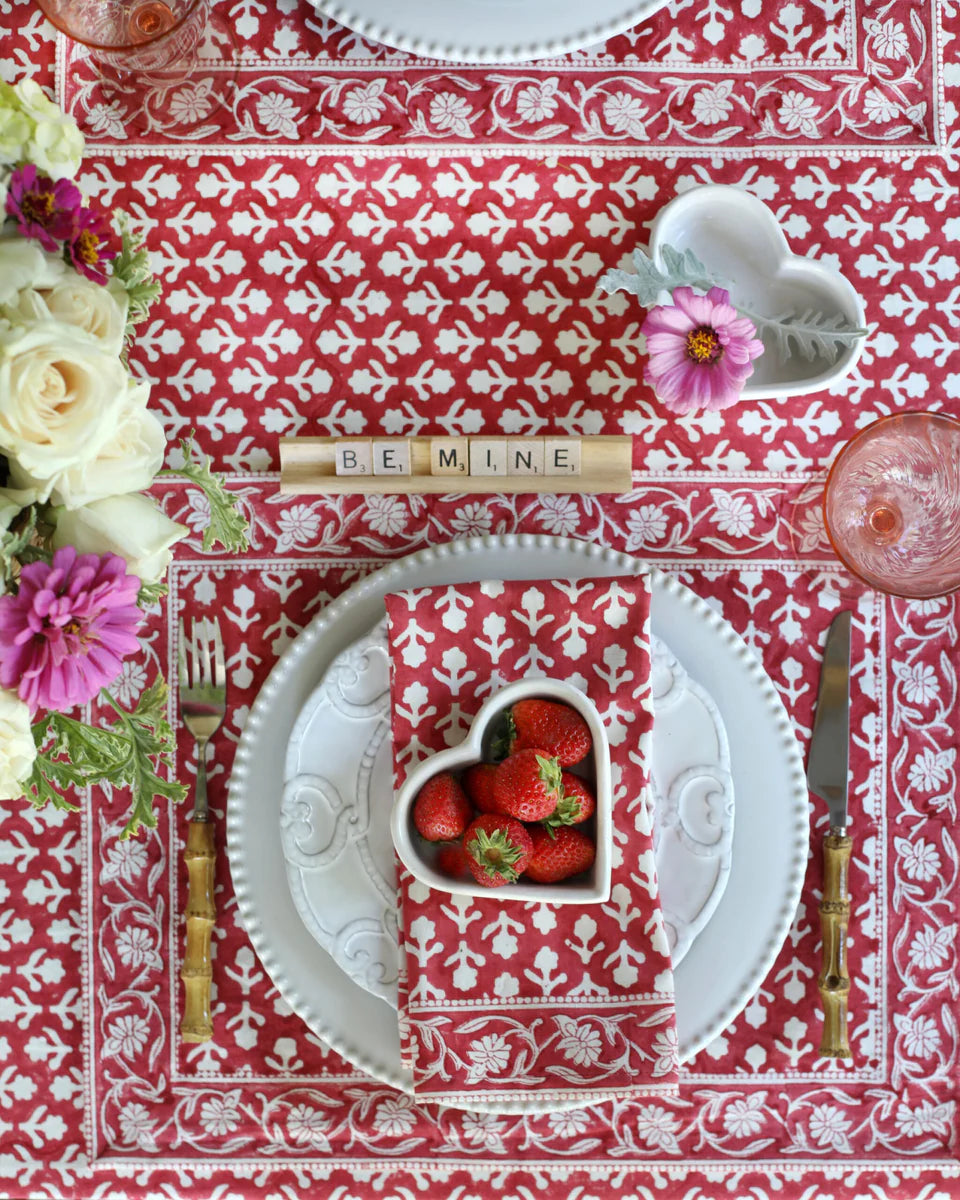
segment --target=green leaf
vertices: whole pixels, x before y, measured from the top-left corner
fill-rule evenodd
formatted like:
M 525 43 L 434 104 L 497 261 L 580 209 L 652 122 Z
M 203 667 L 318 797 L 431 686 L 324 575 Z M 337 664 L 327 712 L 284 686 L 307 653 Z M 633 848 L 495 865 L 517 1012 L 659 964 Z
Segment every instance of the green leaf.
M 160 296 L 162 289 L 160 283 L 153 277 L 149 254 L 145 248 L 143 236 L 130 231 L 128 214 L 116 209 L 113 215 L 121 238 L 121 250 L 112 261 L 111 275 L 126 291 L 128 299 L 128 313 L 124 339 L 125 344 L 129 344 L 135 326 L 147 318 L 151 306 Z
M 131 714 L 122 710 L 107 692 L 100 693 L 114 709 L 119 719 L 115 728 L 122 727 L 128 739 L 129 753 L 116 781 L 130 788 L 132 795 L 131 810 L 128 821 L 120 836 L 124 840 L 137 832 L 141 825 L 155 827 L 157 822 L 153 801 L 159 796 L 179 803 L 186 797 L 187 789 L 174 780 L 162 778 L 158 773 L 158 766 L 170 768 L 175 742 L 165 715 L 168 684 L 161 678 L 141 694 L 137 708 Z
M 770 317 L 759 314 L 748 313 L 759 331 L 767 330 L 772 334 L 781 357 L 786 360 L 795 352 L 808 361 L 821 357 L 831 364 L 835 362 L 842 347 L 852 345 L 865 336 L 868 331 L 851 325 L 842 314 L 829 315 L 808 310 L 800 314 L 790 312 Z
M 238 498 L 226 491 L 221 478 L 211 473 L 209 456 L 198 462 L 195 457 L 196 449 L 191 437 L 180 441 L 185 465 L 173 471 L 165 470 L 159 474 L 185 477 L 201 489 L 207 500 L 210 510 L 210 521 L 203 533 L 203 550 L 211 550 L 217 542 L 230 552 L 244 552 L 248 547 L 248 522 L 240 510 Z
M 155 605 L 168 594 L 168 584 L 162 581 L 156 581 L 152 583 L 142 585 L 138 592 L 137 599 L 137 604 L 140 608 L 145 610 Z
M 4 585 L 15 576 L 15 568 L 30 544 L 36 529 L 35 509 L 31 509 L 26 525 L 15 532 L 8 529 L 0 533 L 0 594 L 5 589 Z
M 38 808 L 51 801 L 58 808 L 76 809 L 65 793 L 93 785 L 107 784 L 131 790 L 131 809 L 121 839 L 135 834 L 142 825 L 155 828 L 157 821 L 154 805 L 157 796 L 179 802 L 186 797 L 187 788 L 158 774 L 161 768 L 171 769 L 174 739 L 165 715 L 167 685 L 162 678 L 143 692 L 133 713 L 121 709 L 106 690 L 100 694 L 118 716 L 113 725 L 91 725 L 53 711 L 32 727 L 38 754 L 27 788 L 28 797 Z

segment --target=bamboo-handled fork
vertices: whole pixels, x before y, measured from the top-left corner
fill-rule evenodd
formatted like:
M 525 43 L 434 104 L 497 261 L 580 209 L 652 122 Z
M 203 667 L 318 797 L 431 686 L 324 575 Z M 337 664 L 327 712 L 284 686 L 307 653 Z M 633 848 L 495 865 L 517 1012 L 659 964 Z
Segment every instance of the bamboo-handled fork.
M 179 623 L 179 667 L 180 711 L 184 724 L 195 739 L 197 754 L 197 774 L 193 815 L 190 823 L 185 853 L 189 882 L 186 915 L 186 948 L 181 975 L 185 990 L 184 1012 L 180 1028 L 182 1041 L 196 1043 L 212 1038 L 211 989 L 212 978 L 211 937 L 216 915 L 214 885 L 216 854 L 213 822 L 208 808 L 205 757 L 206 746 L 221 724 L 226 708 L 226 682 L 224 650 L 218 622 L 208 620 L 192 622 L 189 644 L 185 640 L 183 621 Z

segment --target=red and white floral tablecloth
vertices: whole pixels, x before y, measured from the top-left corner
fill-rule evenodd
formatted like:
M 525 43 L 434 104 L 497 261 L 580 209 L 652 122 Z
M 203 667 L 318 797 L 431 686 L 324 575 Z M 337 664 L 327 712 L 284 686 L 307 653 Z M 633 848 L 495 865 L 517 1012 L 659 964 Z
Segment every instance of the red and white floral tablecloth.
M 226 628 L 233 696 L 210 782 L 212 805 L 223 819 L 230 763 L 250 705 L 281 651 L 322 606 L 367 571 L 414 548 L 472 534 L 517 530 L 577 537 L 632 551 L 676 574 L 720 609 L 763 659 L 804 742 L 809 734 L 823 634 L 839 604 L 855 607 L 853 813 L 855 825 L 852 1062 L 818 1059 L 819 854 L 812 855 L 795 926 L 760 991 L 727 1031 L 683 1069 L 680 1094 L 545 1116 L 509 1117 L 423 1105 L 360 1073 L 316 1038 L 276 993 L 239 923 L 226 856 L 219 861 L 214 1042 L 178 1045 L 186 812 L 163 813 L 158 830 L 119 845 L 123 797 L 88 796 L 81 815 L 0 807 L 0 1193 L 12 1196 L 407 1196 L 600 1197 L 947 1196 L 960 1193 L 957 1106 L 960 862 L 957 831 L 958 613 L 955 599 L 909 604 L 854 588 L 828 552 L 816 504 L 828 462 L 857 427 L 898 408 L 960 409 L 960 184 L 956 158 L 956 8 L 924 0 L 885 3 L 675 0 L 632 33 L 560 61 L 504 67 L 444 67 L 369 45 L 291 0 L 226 5 L 243 48 L 239 69 L 184 94 L 183 113 L 202 119 L 188 144 L 158 129 L 130 136 L 123 112 L 102 102 L 89 72 L 22 0 L 0 9 L 0 72 L 55 84 L 89 138 L 81 185 L 146 230 L 166 287 L 131 356 L 173 438 L 191 428 L 242 497 L 252 522 L 252 549 L 240 559 L 202 552 L 198 536 L 179 547 L 169 594 L 116 687 L 129 699 L 164 665 L 176 616 L 218 612 Z M 643 384 L 636 340 L 641 314 L 624 295 L 600 295 L 596 278 L 646 238 L 649 221 L 672 196 L 703 181 L 738 184 L 774 208 L 794 248 L 839 265 L 864 296 L 872 334 L 855 372 L 829 394 L 741 404 L 725 413 L 668 419 Z M 284 433 L 463 433 L 493 431 L 635 434 L 633 491 L 614 497 L 295 498 L 279 496 L 276 441 Z M 200 530 L 206 518 L 197 492 L 169 479 L 158 491 L 167 511 Z M 192 778 L 191 744 L 182 739 L 179 775 Z M 811 808 L 815 844 L 827 816 Z

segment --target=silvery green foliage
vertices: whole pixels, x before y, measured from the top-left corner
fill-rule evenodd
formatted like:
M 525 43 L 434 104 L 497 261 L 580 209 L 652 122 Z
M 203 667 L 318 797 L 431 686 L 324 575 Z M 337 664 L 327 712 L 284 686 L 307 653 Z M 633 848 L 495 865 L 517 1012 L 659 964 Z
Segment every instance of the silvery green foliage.
M 753 321 L 760 336 L 767 330 L 772 335 L 781 358 L 787 359 L 795 353 L 808 361 L 813 361 L 820 357 L 832 364 L 836 361 L 842 347 L 853 345 L 869 331 L 852 326 L 842 314 L 829 315 L 806 309 L 802 314 L 791 312 L 771 317 L 739 310 Z
M 690 249 L 681 252 L 668 245 L 662 248 L 661 255 L 665 270 L 658 268 L 647 254 L 639 248 L 633 252 L 633 262 L 636 274 L 620 270 L 609 270 L 599 281 L 600 288 L 609 293 L 622 290 L 635 293 L 643 306 L 648 308 L 656 305 L 661 294 L 666 291 L 672 293 L 675 288 L 685 286 L 699 288 L 705 291 L 715 286 L 725 287 L 727 283 L 712 274 Z
M 852 326 L 842 314 L 826 314 L 810 310 L 769 315 L 752 311 L 737 305 L 738 314 L 753 321 L 759 335 L 768 334 L 768 347 L 771 340 L 784 361 L 796 353 L 810 362 L 820 357 L 831 363 L 835 362 L 842 347 L 855 344 L 868 330 Z M 689 248 L 682 252 L 667 244 L 661 251 L 663 270 L 643 251 L 637 248 L 632 255 L 636 274 L 621 270 L 608 270 L 598 283 L 604 292 L 631 291 L 646 309 L 655 306 L 664 292 L 672 293 L 677 287 L 688 286 L 705 292 L 716 286 L 731 291 L 730 282 L 713 274 Z

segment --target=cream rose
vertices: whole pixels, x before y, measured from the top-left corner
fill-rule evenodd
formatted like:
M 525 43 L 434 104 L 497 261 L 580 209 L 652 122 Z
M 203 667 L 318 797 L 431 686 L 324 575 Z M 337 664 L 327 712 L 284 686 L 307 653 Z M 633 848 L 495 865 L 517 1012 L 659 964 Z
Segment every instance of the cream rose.
M 32 135 L 27 143 L 23 157 L 55 179 L 76 177 L 84 151 L 84 139 L 75 121 L 61 111 L 58 105 L 51 101 L 34 80 L 23 80 L 14 86 L 23 115 L 33 123 Z
M 107 353 L 118 355 L 122 352 L 128 309 L 128 296 L 123 286 L 112 280 L 105 286 L 85 278 L 67 267 L 61 279 L 51 287 L 35 284 L 20 291 L 15 301 L 6 305 L 3 313 L 14 323 L 56 320 L 90 333 Z
M 24 794 L 26 781 L 31 774 L 36 754 L 36 749 L 30 727 L 30 712 L 26 705 L 14 693 L 0 688 L 0 800 L 17 799 Z
M 0 162 L 12 165 L 20 163 L 26 157 L 26 147 L 33 131 L 33 122 L 24 115 L 20 98 L 16 89 L 8 83 L 0 82 Z
M 118 419 L 115 432 L 92 460 L 56 475 L 50 495 L 52 503 L 75 509 L 106 497 L 141 491 L 149 488 L 162 465 L 166 446 L 165 432 L 158 418 L 147 409 L 150 385 L 139 383 L 130 385 L 126 404 Z
M 172 558 L 171 546 L 188 533 L 188 528 L 171 520 L 163 514 L 150 498 L 139 494 L 106 497 L 81 508 L 56 513 L 56 528 L 52 539 L 54 548 L 72 544 L 80 553 L 117 554 L 126 559 L 129 572 L 139 577 L 142 584 L 155 582 L 163 576 Z
M 67 273 L 67 268 L 62 259 L 46 253 L 37 242 L 19 236 L 0 237 L 0 306 L 5 306 L 16 302 L 19 293 L 23 289 L 43 289 L 55 287 Z
M 93 460 L 115 433 L 128 396 L 128 376 L 119 358 L 104 351 L 91 336 L 61 322 L 50 320 L 31 325 L 0 327 L 0 446 L 9 459 L 11 481 L 18 487 L 37 486 L 42 501 L 48 497 L 58 475 Z

